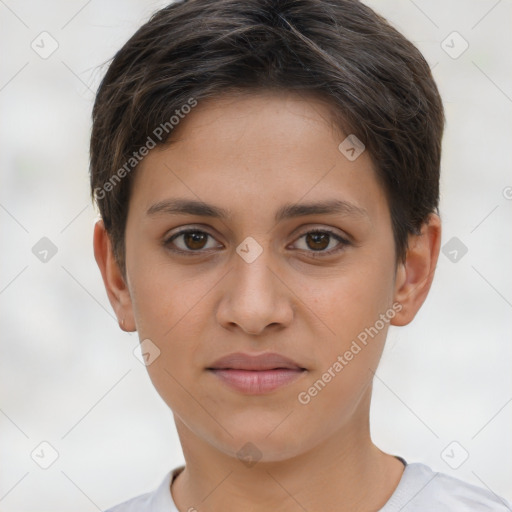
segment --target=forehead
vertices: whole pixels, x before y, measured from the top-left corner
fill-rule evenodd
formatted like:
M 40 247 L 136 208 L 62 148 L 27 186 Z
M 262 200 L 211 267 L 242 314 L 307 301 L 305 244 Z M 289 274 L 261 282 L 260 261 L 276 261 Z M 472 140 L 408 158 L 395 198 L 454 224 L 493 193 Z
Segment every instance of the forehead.
M 236 214 L 246 209 L 271 208 L 273 217 L 283 216 L 284 204 L 298 203 L 302 198 L 307 204 L 315 201 L 338 200 L 354 206 L 354 210 L 377 214 L 383 198 L 383 192 L 378 184 L 370 156 L 364 151 L 352 162 L 338 147 L 347 137 L 333 121 L 332 108 L 327 102 L 315 95 L 265 91 L 260 93 L 229 95 L 198 102 L 197 106 L 183 118 L 167 144 L 151 150 L 138 167 L 134 177 L 133 200 L 136 208 L 145 212 L 169 199 L 184 198 L 221 206 L 224 211 Z

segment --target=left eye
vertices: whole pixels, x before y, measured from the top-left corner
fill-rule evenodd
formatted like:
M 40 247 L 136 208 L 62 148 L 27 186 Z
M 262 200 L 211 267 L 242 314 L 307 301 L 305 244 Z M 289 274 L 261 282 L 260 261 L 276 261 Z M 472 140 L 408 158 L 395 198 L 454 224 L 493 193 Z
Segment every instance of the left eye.
M 304 240 L 307 247 L 298 249 L 311 253 L 313 257 L 324 255 L 328 255 L 342 250 L 350 242 L 339 235 L 329 230 L 323 230 L 317 229 L 306 232 L 296 240 Z M 195 229 L 189 229 L 176 233 L 164 241 L 164 245 L 172 251 L 179 253 L 200 253 L 204 249 L 210 249 L 215 248 L 215 245 L 208 247 L 208 238 L 215 240 L 209 233 Z M 334 250 L 331 246 L 330 250 L 326 250 L 330 245 L 334 245 Z M 175 243 L 177 239 L 182 243 Z M 334 240 L 338 244 L 332 244 Z M 173 244 L 176 248 L 172 248 Z
M 335 253 L 343 249 L 350 242 L 332 231 L 316 229 L 308 232 L 300 236 L 298 240 L 304 239 L 306 246 L 313 250 L 311 251 L 305 250 L 313 253 L 312 256 L 317 256 L 316 252 L 321 254 L 318 255 L 323 255 Z M 334 249 L 324 250 L 330 246 L 333 239 L 338 242 Z

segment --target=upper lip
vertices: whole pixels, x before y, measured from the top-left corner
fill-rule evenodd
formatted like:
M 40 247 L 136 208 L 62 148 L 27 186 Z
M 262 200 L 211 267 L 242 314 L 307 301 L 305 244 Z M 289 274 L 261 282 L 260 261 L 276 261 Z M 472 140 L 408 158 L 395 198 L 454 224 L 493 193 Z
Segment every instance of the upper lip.
M 281 368 L 299 370 L 305 370 L 300 365 L 291 359 L 277 353 L 265 353 L 257 355 L 253 355 L 239 352 L 235 352 L 223 357 L 217 360 L 206 369 L 230 369 L 253 370 L 268 370 Z

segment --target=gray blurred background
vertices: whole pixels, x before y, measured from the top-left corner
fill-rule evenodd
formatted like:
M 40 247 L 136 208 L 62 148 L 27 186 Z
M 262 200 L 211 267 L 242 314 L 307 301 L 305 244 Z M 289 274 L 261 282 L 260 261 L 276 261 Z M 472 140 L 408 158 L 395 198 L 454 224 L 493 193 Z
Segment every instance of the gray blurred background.
M 121 332 L 107 298 L 92 252 L 93 224 L 97 216 L 88 197 L 88 143 L 92 102 L 106 63 L 142 23 L 167 2 L 134 0 L 45 1 L 0 0 L 0 39 L 3 54 L 0 65 L 0 237 L 2 260 L 0 271 L 1 356 L 0 361 L 0 510 L 4 512 L 47 511 L 92 512 L 153 489 L 168 471 L 184 462 L 170 411 L 153 388 L 146 371 L 133 352 L 138 343 L 137 333 Z M 441 214 L 443 222 L 443 246 L 432 291 L 412 325 L 392 330 L 375 380 L 372 419 L 373 439 L 382 450 L 403 456 L 408 462 L 422 462 L 512 500 L 512 314 L 510 214 L 512 207 L 511 143 L 512 137 L 511 0 L 432 1 L 420 0 L 366 1 L 416 44 L 431 66 L 445 103 L 447 122 L 442 165 Z

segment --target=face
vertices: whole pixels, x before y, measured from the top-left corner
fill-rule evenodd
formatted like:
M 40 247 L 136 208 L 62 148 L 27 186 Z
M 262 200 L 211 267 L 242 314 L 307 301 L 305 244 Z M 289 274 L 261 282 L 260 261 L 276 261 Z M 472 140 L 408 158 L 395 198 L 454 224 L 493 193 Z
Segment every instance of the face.
M 151 150 L 139 166 L 134 177 L 126 230 L 126 298 L 115 309 L 137 331 L 150 357 L 147 369 L 156 388 L 184 430 L 225 454 L 234 455 L 248 441 L 258 448 L 263 461 L 282 460 L 309 450 L 339 431 L 353 432 L 367 420 L 372 373 L 377 367 L 390 321 L 395 323 L 403 306 L 396 301 L 406 280 L 406 268 L 397 267 L 389 207 L 366 150 L 354 160 L 337 148 L 348 134 L 339 133 L 329 120 L 329 107 L 317 98 L 284 93 L 264 93 L 203 101 L 182 120 L 171 145 Z M 217 360 L 234 352 L 255 355 L 272 352 L 288 358 L 300 368 L 257 372 L 246 369 L 211 370 Z M 194 207 L 190 201 L 210 204 L 210 209 Z

